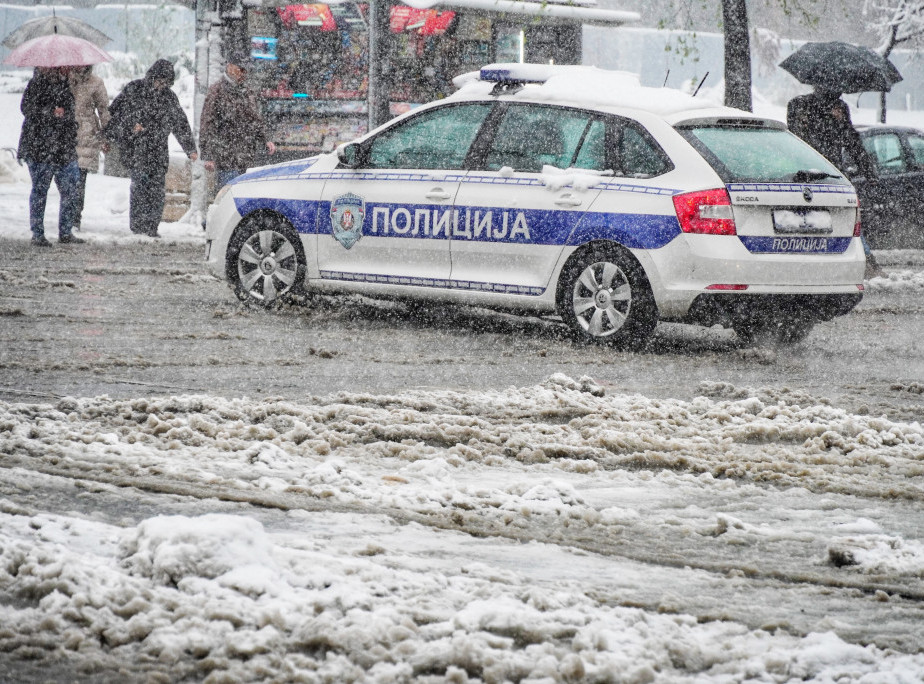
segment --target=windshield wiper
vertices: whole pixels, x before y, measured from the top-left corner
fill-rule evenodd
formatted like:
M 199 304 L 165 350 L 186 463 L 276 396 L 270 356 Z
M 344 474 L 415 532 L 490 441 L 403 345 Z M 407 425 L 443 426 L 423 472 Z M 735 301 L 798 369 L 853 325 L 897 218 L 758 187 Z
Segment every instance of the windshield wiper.
M 832 174 L 824 171 L 808 169 L 809 170 L 800 170 L 793 174 L 792 181 L 799 183 L 811 182 L 821 180 L 827 178 L 842 178 L 843 176 L 836 174 Z

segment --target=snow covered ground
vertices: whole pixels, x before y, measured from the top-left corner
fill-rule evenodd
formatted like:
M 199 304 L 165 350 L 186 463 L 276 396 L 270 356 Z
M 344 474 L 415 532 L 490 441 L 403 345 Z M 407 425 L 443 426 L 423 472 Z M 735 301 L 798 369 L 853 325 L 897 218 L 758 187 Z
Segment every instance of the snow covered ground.
M 118 663 L 127 673 L 164 670 L 208 681 L 347 681 L 920 682 L 924 671 L 921 632 L 924 568 L 924 427 L 842 412 L 799 395 L 711 385 L 692 403 L 607 393 L 591 381 L 555 376 L 541 386 L 482 393 L 431 391 L 389 396 L 345 394 L 308 404 L 190 397 L 114 401 L 107 398 L 65 399 L 54 405 L 0 404 L 0 450 L 5 456 L 4 488 L 43 489 L 54 478 L 81 480 L 88 496 L 127 484 L 195 497 L 247 501 L 286 512 L 274 526 L 242 513 L 161 516 L 112 524 L 79 515 L 31 510 L 0 498 L 0 594 L 16 599 L 0 607 L 0 654 L 37 658 L 68 656 L 91 672 Z
M 556 375 L 537 386 L 477 392 L 430 390 L 398 394 L 346 393 L 298 402 L 189 396 L 116 400 L 104 396 L 67 398 L 52 404 L 0 403 L 0 680 L 29 681 L 582 682 L 794 682 L 919 684 L 924 678 L 924 434 L 922 424 L 846 412 L 796 389 L 765 389 L 706 382 L 692 401 L 653 399 L 601 386 L 590 379 Z M 127 231 L 127 180 L 91 175 L 82 236 L 90 240 L 148 244 Z M 28 175 L 6 156 L 0 168 L 0 236 L 28 240 Z M 0 95 L 0 147 L 16 147 L 19 95 Z M 924 290 L 920 267 L 872 280 L 870 289 Z M 197 224 L 162 224 L 166 240 L 202 241 Z M 895 391 L 921 394 L 924 383 L 904 382 Z M 48 231 L 53 239 L 56 197 L 49 202 Z

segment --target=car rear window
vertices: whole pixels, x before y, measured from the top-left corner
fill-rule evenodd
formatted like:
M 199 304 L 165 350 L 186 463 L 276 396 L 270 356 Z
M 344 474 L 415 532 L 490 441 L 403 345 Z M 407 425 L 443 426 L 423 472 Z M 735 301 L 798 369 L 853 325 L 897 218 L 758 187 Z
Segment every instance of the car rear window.
M 838 184 L 850 184 L 836 167 L 803 141 L 786 130 L 756 126 L 734 125 L 703 125 L 699 126 L 678 127 L 678 131 L 699 151 L 725 182 L 820 182 Z

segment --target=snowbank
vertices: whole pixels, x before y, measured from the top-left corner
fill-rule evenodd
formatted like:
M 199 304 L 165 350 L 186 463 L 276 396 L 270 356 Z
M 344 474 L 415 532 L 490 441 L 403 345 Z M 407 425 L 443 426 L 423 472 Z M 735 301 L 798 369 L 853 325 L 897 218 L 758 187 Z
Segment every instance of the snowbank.
M 915 681 L 924 671 L 924 657 L 866 645 L 878 636 L 850 637 L 871 606 L 883 606 L 870 629 L 886 635 L 888 618 L 917 608 L 890 601 L 890 591 L 910 591 L 924 575 L 924 551 L 920 540 L 924 427 L 845 412 L 799 393 L 707 384 L 692 402 L 607 393 L 591 381 L 556 375 L 539 386 L 485 392 L 417 391 L 396 395 L 342 394 L 304 404 L 195 396 L 119 401 L 105 397 L 61 400 L 55 405 L 0 403 L 0 450 L 5 456 L 5 480 L 24 490 L 74 478 L 102 496 L 128 486 L 192 500 L 252 502 L 281 513 L 259 516 L 256 509 L 196 515 L 164 515 L 116 524 L 71 513 L 34 512 L 0 499 L 0 594 L 17 599 L 0 601 L 0 650 L 15 658 L 42 658 L 96 671 L 117 665 L 130 673 L 169 672 L 172 680 L 249 681 L 273 676 L 292 681 L 612 681 L 643 682 L 814 681 Z M 737 613 L 732 588 L 747 576 L 790 577 L 786 592 L 806 581 L 807 565 L 824 581 L 811 603 L 800 598 L 806 630 L 762 628 L 784 594 L 755 583 Z M 878 589 L 879 602 L 849 605 L 865 592 L 824 604 L 843 585 Z M 700 608 L 697 597 L 719 589 L 727 604 Z M 678 552 L 687 553 L 685 569 L 663 563 Z M 723 620 L 691 614 L 683 609 L 725 613 Z M 645 549 L 619 543 L 636 537 L 649 540 Z M 897 500 L 913 504 L 889 514 Z

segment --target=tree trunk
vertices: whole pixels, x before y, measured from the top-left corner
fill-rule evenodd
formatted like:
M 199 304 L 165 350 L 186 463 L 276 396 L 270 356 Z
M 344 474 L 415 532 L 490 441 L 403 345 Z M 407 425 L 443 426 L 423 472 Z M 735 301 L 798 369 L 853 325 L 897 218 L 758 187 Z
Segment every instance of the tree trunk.
M 898 29 L 897 25 L 893 25 L 890 32 L 889 39 L 882 53 L 883 57 L 887 59 L 897 43 L 897 33 Z M 881 92 L 880 96 L 879 119 L 880 123 L 886 123 L 887 97 L 886 92 Z
M 723 0 L 725 79 L 725 105 L 748 111 L 752 111 L 752 87 L 748 16 L 745 0 Z

